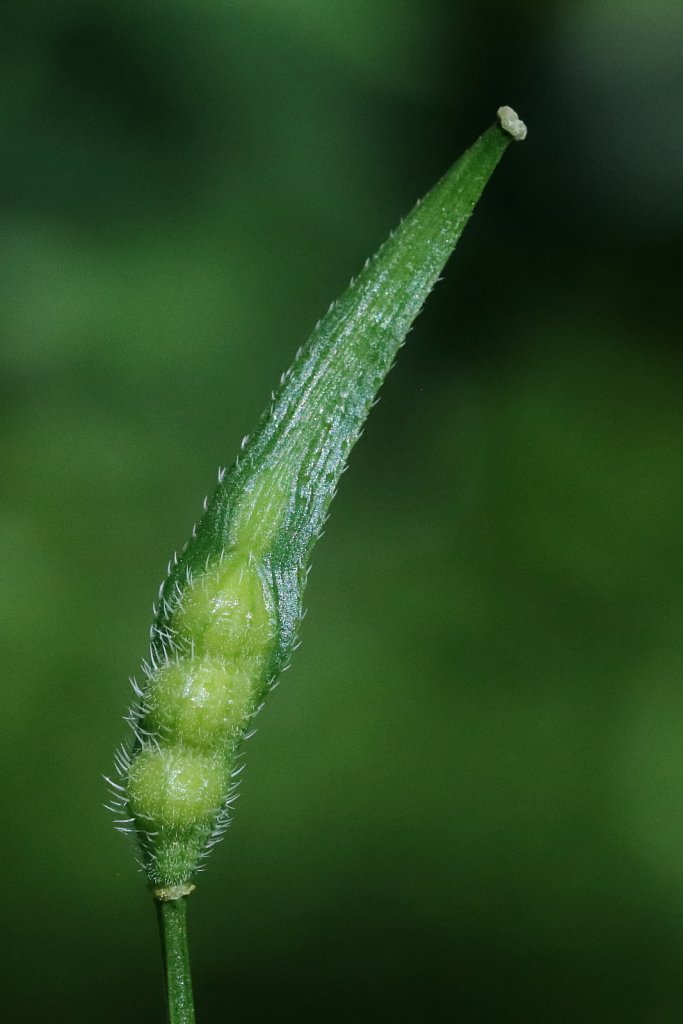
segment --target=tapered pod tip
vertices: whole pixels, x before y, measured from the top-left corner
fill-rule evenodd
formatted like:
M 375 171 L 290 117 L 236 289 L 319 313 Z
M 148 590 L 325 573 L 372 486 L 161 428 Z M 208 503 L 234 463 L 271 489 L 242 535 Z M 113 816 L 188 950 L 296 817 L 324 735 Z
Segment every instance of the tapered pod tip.
M 520 119 L 515 111 L 510 106 L 501 106 L 497 111 L 497 115 L 500 126 L 505 132 L 511 136 L 514 141 L 521 141 L 525 139 L 527 135 L 527 128 L 524 122 Z

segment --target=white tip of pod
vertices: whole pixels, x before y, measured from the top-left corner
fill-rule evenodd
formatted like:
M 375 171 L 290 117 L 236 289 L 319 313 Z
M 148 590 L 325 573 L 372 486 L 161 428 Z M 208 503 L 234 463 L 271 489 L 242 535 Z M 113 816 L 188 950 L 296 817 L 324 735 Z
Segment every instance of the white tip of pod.
M 515 111 L 510 106 L 501 106 L 497 111 L 497 115 L 501 128 L 507 133 L 516 141 L 521 141 L 525 139 L 527 135 L 527 128 L 524 122 L 520 119 Z

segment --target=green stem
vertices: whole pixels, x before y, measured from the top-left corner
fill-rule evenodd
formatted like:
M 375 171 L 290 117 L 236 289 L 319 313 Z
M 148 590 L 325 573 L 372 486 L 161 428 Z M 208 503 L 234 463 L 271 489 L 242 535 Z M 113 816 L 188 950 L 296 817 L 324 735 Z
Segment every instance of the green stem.
M 187 936 L 186 897 L 165 901 L 155 899 L 160 930 L 168 1009 L 169 1024 L 195 1024 L 195 1017 Z

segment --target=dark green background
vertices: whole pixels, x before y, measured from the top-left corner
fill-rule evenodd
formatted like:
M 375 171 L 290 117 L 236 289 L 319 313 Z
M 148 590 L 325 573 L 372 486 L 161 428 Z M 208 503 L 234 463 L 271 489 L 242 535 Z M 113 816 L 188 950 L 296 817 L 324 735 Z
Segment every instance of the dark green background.
M 102 807 L 113 748 L 125 735 L 126 680 L 145 653 L 151 604 L 169 557 L 184 541 L 221 464 L 230 461 L 310 327 L 404 212 L 507 102 L 529 123 L 529 140 L 507 152 L 440 286 L 411 335 L 340 488 L 325 540 L 316 551 L 301 651 L 258 722 L 234 824 L 190 904 L 199 1021 L 240 1022 L 675 1022 L 683 1017 L 683 366 L 680 339 L 683 6 L 673 0 L 581 0 L 572 3 L 391 0 L 4 1 L 0 18 L 0 497 L 3 813 L 2 1016 L 6 1021 L 155 1022 L 164 1014 L 153 911 L 132 857 Z

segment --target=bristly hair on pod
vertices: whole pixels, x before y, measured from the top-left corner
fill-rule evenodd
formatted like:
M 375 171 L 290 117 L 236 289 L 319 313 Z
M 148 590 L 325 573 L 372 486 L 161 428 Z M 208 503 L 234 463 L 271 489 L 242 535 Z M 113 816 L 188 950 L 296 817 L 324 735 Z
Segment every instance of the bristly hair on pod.
M 410 213 L 318 323 L 308 343 L 300 348 L 256 430 L 242 439 L 240 453 L 230 469 L 220 468 L 216 490 L 204 501 L 204 512 L 182 552 L 171 559 L 154 611 L 148 659 L 142 663 L 143 683 L 132 680 L 134 700 L 127 717 L 132 740 L 115 754 L 116 779 L 108 779 L 116 828 L 137 837 L 143 867 L 157 900 L 170 902 L 190 893 L 207 856 L 226 830 L 237 792 L 241 743 L 253 733 L 253 721 L 295 648 L 312 546 L 321 534 L 340 477 L 380 387 L 425 300 L 437 280 L 487 182 L 509 142 L 523 138 L 527 130 L 511 108 L 500 107 L 498 123 L 487 130 Z

